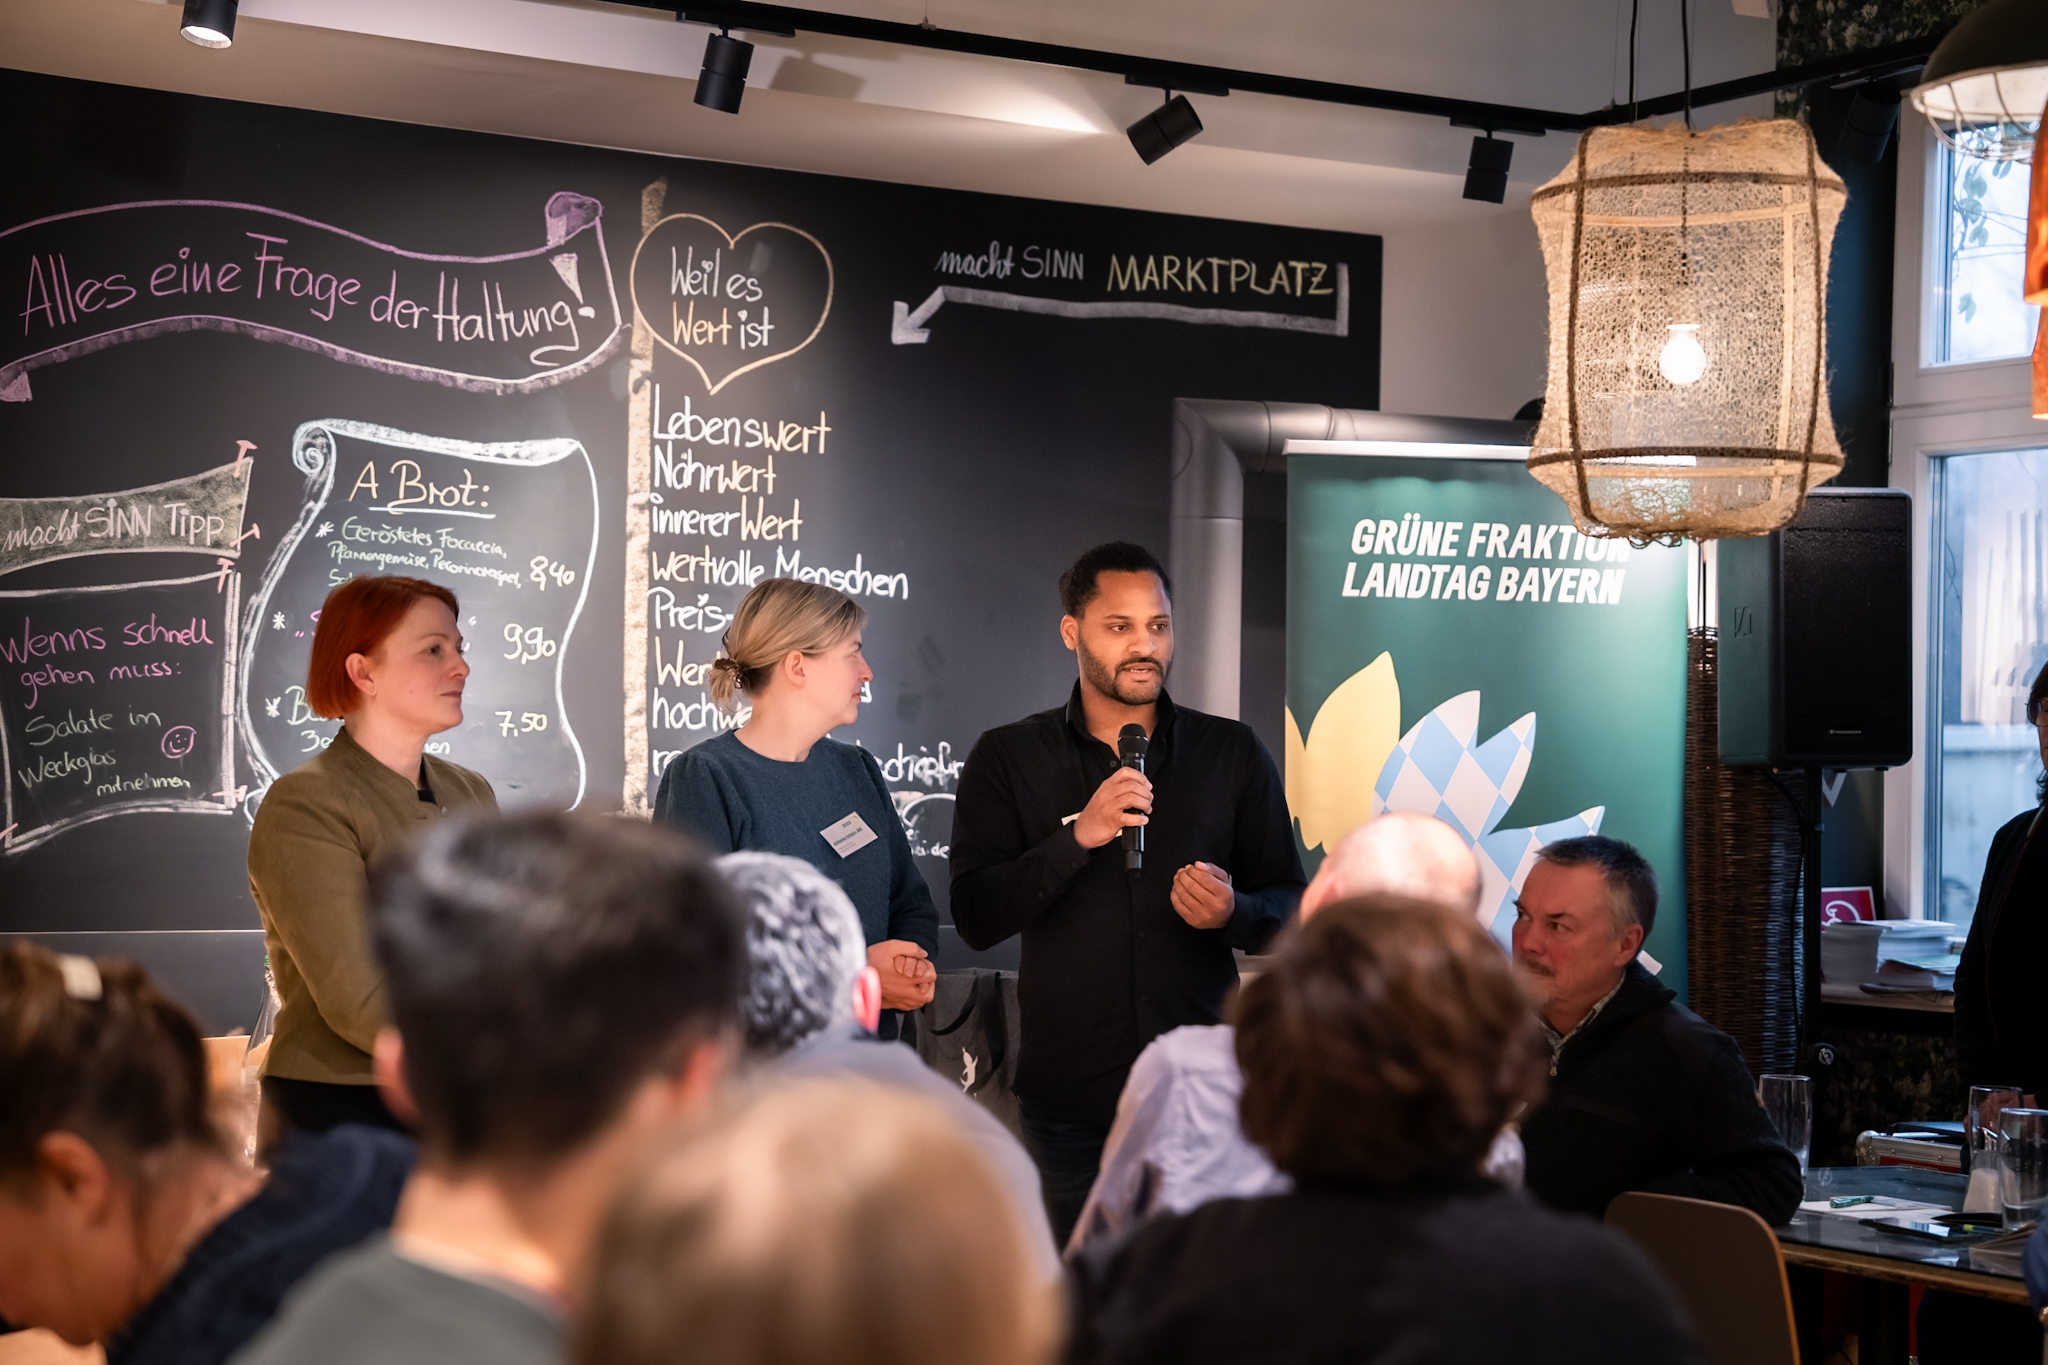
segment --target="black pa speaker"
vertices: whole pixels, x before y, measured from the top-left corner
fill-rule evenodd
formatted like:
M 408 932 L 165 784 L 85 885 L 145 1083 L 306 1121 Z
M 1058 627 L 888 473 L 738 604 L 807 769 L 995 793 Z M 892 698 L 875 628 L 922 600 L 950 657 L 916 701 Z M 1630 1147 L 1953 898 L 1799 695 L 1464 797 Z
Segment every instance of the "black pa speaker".
M 1718 551 L 1718 686 L 1720 759 L 1726 764 L 1786 767 L 1880 768 L 1903 765 L 1912 758 L 1911 495 L 1893 489 L 1821 489 L 1810 493 L 1798 518 L 1768 537 L 1721 540 Z

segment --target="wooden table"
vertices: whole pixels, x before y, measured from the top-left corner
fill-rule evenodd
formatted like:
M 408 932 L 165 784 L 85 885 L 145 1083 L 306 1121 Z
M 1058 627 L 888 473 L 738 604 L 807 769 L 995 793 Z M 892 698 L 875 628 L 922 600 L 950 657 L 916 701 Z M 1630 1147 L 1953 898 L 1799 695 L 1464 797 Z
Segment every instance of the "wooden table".
M 1787 1266 L 1829 1270 L 1854 1276 L 1860 1281 L 1858 1320 L 1859 1358 L 1863 1365 L 1903 1365 L 1907 1358 L 1910 1287 L 1915 1285 L 2024 1305 L 2029 1301 L 2024 1283 L 2014 1276 L 1970 1264 L 1970 1242 L 1952 1243 L 1927 1240 L 1836 1215 L 1801 1212 L 1776 1232 Z M 1807 1174 L 1807 1201 L 1846 1195 L 1880 1195 L 1960 1209 L 1966 1187 L 1966 1177 L 1907 1166 L 1816 1168 Z

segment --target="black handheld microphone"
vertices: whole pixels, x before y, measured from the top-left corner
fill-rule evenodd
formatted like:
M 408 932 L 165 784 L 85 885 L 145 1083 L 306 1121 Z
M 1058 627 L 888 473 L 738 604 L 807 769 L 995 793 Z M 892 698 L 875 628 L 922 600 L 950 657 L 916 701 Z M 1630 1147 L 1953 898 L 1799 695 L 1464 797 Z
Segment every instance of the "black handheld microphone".
M 1142 774 L 1145 770 L 1145 761 L 1148 748 L 1148 739 L 1142 726 L 1134 723 L 1122 727 L 1119 737 L 1118 750 L 1121 767 L 1135 769 Z M 1144 826 L 1127 826 L 1121 831 L 1126 872 L 1134 876 L 1141 872 L 1144 852 Z

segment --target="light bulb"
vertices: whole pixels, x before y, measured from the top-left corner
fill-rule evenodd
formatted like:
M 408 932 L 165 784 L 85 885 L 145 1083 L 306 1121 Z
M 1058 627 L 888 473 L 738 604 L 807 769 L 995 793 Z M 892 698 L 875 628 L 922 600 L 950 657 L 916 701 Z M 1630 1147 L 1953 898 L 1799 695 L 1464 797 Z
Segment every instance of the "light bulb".
M 1701 378 L 1707 366 L 1707 358 L 1697 336 L 1699 329 L 1698 324 L 1673 324 L 1667 329 L 1671 334 L 1659 355 L 1659 367 L 1662 374 L 1672 384 L 1682 386 L 1692 384 Z

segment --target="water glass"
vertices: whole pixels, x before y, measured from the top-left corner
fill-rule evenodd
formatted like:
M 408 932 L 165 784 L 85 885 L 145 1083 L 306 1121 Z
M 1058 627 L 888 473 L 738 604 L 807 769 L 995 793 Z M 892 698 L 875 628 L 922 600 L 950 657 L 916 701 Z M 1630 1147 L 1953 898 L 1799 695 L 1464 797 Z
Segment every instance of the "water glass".
M 2038 1220 L 2048 1199 L 2048 1110 L 2007 1107 L 2000 1116 L 2000 1175 L 2004 1227 L 2013 1230 Z
M 1802 1075 L 1765 1075 L 1760 1077 L 1759 1098 L 1779 1137 L 1797 1158 L 1803 1179 L 1808 1169 L 1812 1124 L 1812 1096 L 1810 1079 Z
M 1962 1155 L 1962 1172 L 1967 1173 L 1989 1154 L 1995 1155 L 1998 1146 L 2000 1116 L 2007 1107 L 2020 1107 L 2023 1097 L 2018 1087 L 1980 1085 L 1970 1087 L 1968 1106 L 1965 1115 L 1965 1142 Z
M 2016 1087 L 1996 1086 L 1972 1086 L 1965 1116 L 1965 1141 L 1961 1154 L 1960 1170 L 1970 1178 L 1962 1211 L 1977 1213 L 1997 1213 L 2002 1208 L 1999 1169 L 2000 1117 L 2005 1109 L 2022 1105 L 2022 1095 Z

